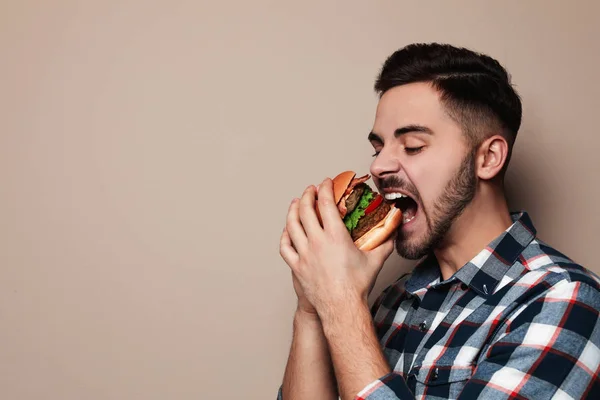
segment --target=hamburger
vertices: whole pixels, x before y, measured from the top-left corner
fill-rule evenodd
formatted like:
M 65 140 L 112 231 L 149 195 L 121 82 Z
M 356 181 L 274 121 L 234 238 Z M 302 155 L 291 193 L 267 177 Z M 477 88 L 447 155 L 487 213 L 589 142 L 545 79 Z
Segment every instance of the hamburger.
M 397 205 L 398 203 L 386 201 L 382 195 L 374 191 L 366 182 L 371 178 L 369 174 L 356 178 L 356 173 L 352 171 L 344 171 L 332 179 L 333 185 L 334 198 L 340 215 L 353 241 L 359 249 L 367 251 L 377 247 L 387 240 L 391 235 L 401 224 L 403 219 L 402 211 Z M 317 217 L 321 220 L 317 206 Z

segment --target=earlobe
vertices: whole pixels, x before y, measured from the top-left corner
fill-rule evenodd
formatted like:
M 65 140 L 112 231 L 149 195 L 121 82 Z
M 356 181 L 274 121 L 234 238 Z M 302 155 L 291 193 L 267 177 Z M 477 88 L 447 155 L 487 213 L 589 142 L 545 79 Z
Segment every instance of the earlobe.
M 488 180 L 492 179 L 500 173 L 506 161 L 508 152 L 508 143 L 501 135 L 496 135 L 489 138 L 481 144 L 479 155 L 480 164 L 478 167 L 478 175 L 480 179 Z

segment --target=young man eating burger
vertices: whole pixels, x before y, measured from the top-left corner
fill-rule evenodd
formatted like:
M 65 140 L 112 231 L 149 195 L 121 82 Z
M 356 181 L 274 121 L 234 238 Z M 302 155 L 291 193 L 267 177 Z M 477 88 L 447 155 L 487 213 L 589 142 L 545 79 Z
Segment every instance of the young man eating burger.
M 409 199 L 411 212 L 388 240 L 368 252 L 357 248 L 338 211 L 330 178 L 308 188 L 290 206 L 280 244 L 280 254 L 290 268 L 298 300 L 291 348 L 278 398 L 285 400 L 367 399 L 371 400 L 428 398 L 439 399 L 561 399 L 600 398 L 599 368 L 600 362 L 600 278 L 539 239 L 527 211 L 510 212 L 504 192 L 504 178 L 521 120 L 522 105 L 505 69 L 494 58 L 465 49 L 436 43 L 410 45 L 395 52 L 386 60 L 374 86 L 380 96 L 372 130 L 367 136 L 375 155 L 369 172 L 378 191 L 390 202 L 401 196 Z M 411 273 L 396 279 L 369 309 L 367 298 L 379 271 L 394 249 L 405 259 L 420 260 Z

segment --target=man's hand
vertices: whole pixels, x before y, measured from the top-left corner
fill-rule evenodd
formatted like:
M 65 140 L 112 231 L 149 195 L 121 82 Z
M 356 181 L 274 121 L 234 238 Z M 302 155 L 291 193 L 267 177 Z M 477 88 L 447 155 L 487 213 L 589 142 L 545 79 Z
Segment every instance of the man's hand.
M 318 314 L 316 309 L 314 307 L 309 301 L 306 297 L 303 290 L 301 285 L 294 273 L 292 271 L 293 286 L 297 296 L 298 300 L 298 304 L 297 311 L 303 313 L 305 313 L 318 318 Z
M 318 320 L 318 315 L 316 310 L 306 297 L 298 279 L 293 271 L 292 272 L 293 287 L 296 294 L 298 300 L 297 307 L 296 311 L 314 317 Z M 287 248 L 291 246 L 291 242 L 289 234 L 285 226 L 280 240 L 280 254 L 285 260 L 286 256 Z
M 327 179 L 318 187 L 318 206 L 324 226 L 319 223 L 315 208 L 317 190 L 313 185 L 307 188 L 300 199 L 294 199 L 288 211 L 286 227 L 282 236 L 280 246 L 280 253 L 292 271 L 296 291 L 303 308 L 309 311 L 313 310 L 306 302 L 313 306 L 321 318 L 328 318 L 336 314 L 336 310 L 346 307 L 350 304 L 367 303 L 367 297 L 384 262 L 393 251 L 393 240 L 390 239 L 379 247 L 368 252 L 363 252 L 356 247 L 341 218 L 334 200 L 332 180 Z

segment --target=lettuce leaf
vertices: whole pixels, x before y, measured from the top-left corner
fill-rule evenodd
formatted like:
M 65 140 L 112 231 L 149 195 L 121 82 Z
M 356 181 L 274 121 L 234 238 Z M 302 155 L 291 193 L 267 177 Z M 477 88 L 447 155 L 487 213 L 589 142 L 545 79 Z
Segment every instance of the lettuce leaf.
M 357 225 L 359 220 L 364 214 L 365 209 L 369 206 L 374 197 L 374 193 L 370 190 L 366 189 L 360 199 L 358 204 L 354 210 L 349 214 L 345 216 L 344 221 L 347 228 L 350 232 L 355 229 Z

